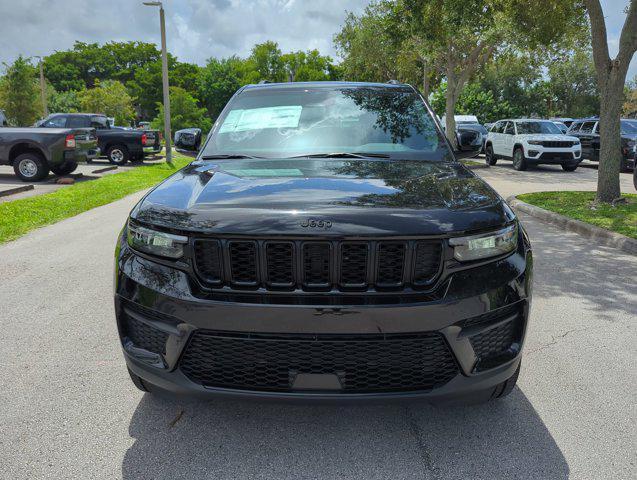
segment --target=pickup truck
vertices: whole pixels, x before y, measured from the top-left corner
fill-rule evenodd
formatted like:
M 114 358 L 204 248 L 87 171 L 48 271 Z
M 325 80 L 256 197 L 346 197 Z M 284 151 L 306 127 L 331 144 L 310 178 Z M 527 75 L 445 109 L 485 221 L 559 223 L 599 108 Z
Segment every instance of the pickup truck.
M 38 122 L 35 126 L 46 128 L 75 127 L 94 128 L 97 133 L 98 145 L 101 151 L 112 164 L 123 165 L 130 160 L 135 161 L 143 160 L 145 154 L 157 153 L 161 151 L 160 136 L 158 131 L 146 130 L 129 130 L 113 128 L 105 115 L 81 113 L 55 113 Z
M 59 128 L 44 130 L 36 128 L 1 128 L 0 133 L 0 164 L 12 165 L 15 173 L 21 180 L 29 182 L 43 180 L 51 170 L 58 175 L 67 175 L 76 169 L 78 162 L 87 161 L 99 155 L 95 130 L 84 128 Z

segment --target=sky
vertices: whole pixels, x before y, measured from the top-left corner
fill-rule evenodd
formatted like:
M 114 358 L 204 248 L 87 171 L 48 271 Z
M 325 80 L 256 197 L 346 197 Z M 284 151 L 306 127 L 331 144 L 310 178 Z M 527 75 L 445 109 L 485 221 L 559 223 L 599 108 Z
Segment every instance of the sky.
M 246 56 L 254 44 L 268 40 L 275 40 L 283 51 L 317 49 L 336 58 L 332 38 L 340 29 L 347 11 L 361 13 L 370 0 L 164 0 L 167 24 L 168 49 L 181 60 L 203 65 L 209 57 Z M 0 62 L 11 62 L 20 54 L 30 57 L 47 54 L 72 47 L 74 41 L 93 42 L 140 40 L 159 44 L 158 12 L 156 7 L 142 6 L 142 0 L 0 0 Z M 601 0 L 606 19 L 611 55 L 615 55 L 618 49 L 619 37 L 625 18 L 624 9 L 630 0 Z M 633 59 L 628 74 L 628 80 L 637 75 L 637 60 Z

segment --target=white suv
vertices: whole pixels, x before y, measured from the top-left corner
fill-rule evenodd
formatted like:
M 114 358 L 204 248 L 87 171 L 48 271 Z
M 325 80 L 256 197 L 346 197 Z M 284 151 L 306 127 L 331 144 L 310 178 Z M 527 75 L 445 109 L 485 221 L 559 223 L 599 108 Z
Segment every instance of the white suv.
M 574 171 L 582 160 L 580 140 L 572 136 L 563 135 L 557 126 L 552 121 L 533 119 L 510 119 L 497 121 L 491 128 L 487 136 L 485 147 L 486 161 L 488 165 L 495 165 L 498 159 L 511 159 L 516 170 L 525 170 L 529 164 L 560 164 L 565 171 Z

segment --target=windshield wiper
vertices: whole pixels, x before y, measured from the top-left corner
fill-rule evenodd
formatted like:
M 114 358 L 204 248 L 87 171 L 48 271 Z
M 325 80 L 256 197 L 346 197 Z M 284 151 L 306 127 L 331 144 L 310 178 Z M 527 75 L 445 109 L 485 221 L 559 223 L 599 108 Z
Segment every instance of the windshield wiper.
M 357 152 L 335 152 L 333 153 L 322 153 L 306 154 L 289 157 L 290 158 L 354 158 L 390 158 L 390 156 L 386 154 L 375 153 Z
M 264 157 L 259 157 L 247 155 L 239 154 L 216 154 L 214 155 L 205 155 L 200 158 L 203 160 L 226 159 L 253 159 L 262 158 Z

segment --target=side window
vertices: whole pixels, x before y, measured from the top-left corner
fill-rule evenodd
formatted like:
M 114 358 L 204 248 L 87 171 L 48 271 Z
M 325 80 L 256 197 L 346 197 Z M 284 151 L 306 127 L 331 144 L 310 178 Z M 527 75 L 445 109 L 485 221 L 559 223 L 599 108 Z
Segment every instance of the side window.
M 569 128 L 567 133 L 574 133 L 579 131 L 581 126 L 581 122 L 573 122 Z
M 594 130 L 593 128 L 593 133 L 598 134 L 599 134 L 599 123 L 598 121 L 595 125 Z
M 73 116 L 68 119 L 67 126 L 73 128 L 79 128 L 88 127 L 89 125 L 88 119 L 84 117 L 78 116 Z
M 514 135 L 514 129 L 513 122 L 507 122 L 506 126 L 504 130 L 504 133 L 510 135 Z
M 108 121 L 106 117 L 101 117 L 95 116 L 97 117 L 91 117 L 91 124 L 90 126 L 96 129 L 108 129 L 109 125 Z
M 43 123 L 42 126 L 48 128 L 65 128 L 66 126 L 66 117 L 64 116 L 59 115 L 57 116 L 52 117 Z
M 580 132 L 583 133 L 587 134 L 592 133 L 596 123 L 595 121 L 594 121 L 583 122 Z

